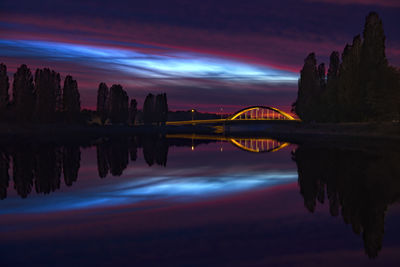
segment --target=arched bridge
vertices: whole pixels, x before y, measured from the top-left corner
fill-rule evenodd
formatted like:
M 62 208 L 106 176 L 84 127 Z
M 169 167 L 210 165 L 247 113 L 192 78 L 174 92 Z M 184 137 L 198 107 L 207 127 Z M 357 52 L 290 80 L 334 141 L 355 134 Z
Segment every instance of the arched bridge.
M 165 124 L 170 125 L 186 125 L 193 124 L 191 125 L 202 124 L 214 124 L 223 123 L 231 121 L 244 120 L 297 120 L 289 114 L 283 111 L 273 107 L 263 106 L 252 106 L 241 109 L 232 115 L 226 118 L 217 119 L 201 120 L 177 121 L 169 121 Z
M 246 119 L 261 120 L 295 120 L 292 116 L 287 113 L 276 108 L 265 106 L 252 106 L 240 110 L 235 113 L 229 117 L 228 116 L 228 120 Z
M 256 153 L 260 153 L 275 152 L 289 145 L 289 143 L 283 142 L 268 138 L 242 137 L 230 137 L 214 135 L 208 135 L 186 134 L 169 134 L 166 138 L 175 138 L 197 140 L 209 140 L 229 142 L 240 149 L 249 152 Z M 194 149 L 194 146 L 191 147 Z

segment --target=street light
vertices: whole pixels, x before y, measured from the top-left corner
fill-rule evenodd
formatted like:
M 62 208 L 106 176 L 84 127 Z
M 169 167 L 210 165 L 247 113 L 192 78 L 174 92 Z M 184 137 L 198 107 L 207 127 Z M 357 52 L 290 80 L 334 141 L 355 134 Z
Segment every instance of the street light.
M 195 109 L 191 109 L 192 118 L 192 122 L 194 119 L 194 115 Z
M 220 108 L 221 114 L 221 119 L 222 121 L 223 112 L 223 108 L 222 107 Z

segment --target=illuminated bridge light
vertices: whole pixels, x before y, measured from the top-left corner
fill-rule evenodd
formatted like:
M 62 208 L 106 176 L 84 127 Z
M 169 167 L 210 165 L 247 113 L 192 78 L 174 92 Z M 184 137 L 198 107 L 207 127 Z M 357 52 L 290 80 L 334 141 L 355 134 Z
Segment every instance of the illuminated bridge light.
M 265 106 L 251 106 L 253 107 L 248 107 L 241 110 L 237 112 L 227 119 L 232 120 L 241 119 L 243 115 L 245 120 L 246 119 L 248 118 L 254 120 L 265 120 L 263 119 L 270 120 L 281 119 L 286 120 L 284 119 L 291 120 L 295 120 L 291 115 L 276 108 Z M 266 109 L 266 117 L 264 116 L 264 112 Z

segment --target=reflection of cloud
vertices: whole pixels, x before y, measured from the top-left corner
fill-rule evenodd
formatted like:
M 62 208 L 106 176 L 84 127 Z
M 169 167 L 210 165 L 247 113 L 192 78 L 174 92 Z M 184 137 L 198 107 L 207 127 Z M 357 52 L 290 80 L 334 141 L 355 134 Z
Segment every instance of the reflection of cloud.
M 201 54 L 185 52 L 169 51 L 164 51 L 163 53 L 153 54 L 139 51 L 117 48 L 108 48 L 76 44 L 37 41 L 19 40 L 0 40 L 0 52 L 2 56 L 7 56 L 27 58 L 40 58 L 44 60 L 67 62 L 72 62 L 88 66 L 100 68 L 112 71 L 118 71 L 126 74 L 130 74 L 141 78 L 160 79 L 171 79 L 194 78 L 222 80 L 229 80 L 237 82 L 243 82 L 284 83 L 293 84 L 297 82 L 298 75 L 287 71 L 278 70 L 271 67 L 257 65 L 219 58 L 214 58 Z
M 150 177 L 138 178 L 130 181 L 117 184 L 110 184 L 106 186 L 66 193 L 54 194 L 51 200 L 47 197 L 43 198 L 39 197 L 31 197 L 29 201 L 12 198 L 8 198 L 8 206 L 1 209 L 0 214 L 48 212 L 89 208 L 104 207 L 110 207 L 119 205 L 130 204 L 146 201 L 154 200 L 177 201 L 185 201 L 189 202 L 212 197 L 216 197 L 256 189 L 268 188 L 275 185 L 291 183 L 297 180 L 297 172 L 271 172 L 258 173 L 251 175 L 248 173 L 211 177 L 205 176 L 185 178 L 187 177 Z

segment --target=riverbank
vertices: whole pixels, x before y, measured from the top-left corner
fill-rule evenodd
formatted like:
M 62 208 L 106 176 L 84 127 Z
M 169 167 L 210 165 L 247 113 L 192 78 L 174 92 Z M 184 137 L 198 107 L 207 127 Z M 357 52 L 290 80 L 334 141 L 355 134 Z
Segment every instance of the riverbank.
M 60 140 L 75 140 L 90 139 L 107 136 L 130 135 L 165 134 L 216 134 L 230 136 L 265 137 L 269 137 L 293 143 L 324 142 L 338 141 L 361 142 L 367 142 L 376 141 L 383 142 L 392 141 L 400 144 L 400 123 L 341 123 L 337 124 L 325 123 L 305 123 L 298 121 L 246 121 L 229 121 L 220 125 L 185 125 L 177 126 L 169 125 L 165 126 L 145 125 L 130 126 L 120 125 L 108 125 L 104 126 L 96 125 L 39 124 L 0 124 L 0 141 L 1 143 L 19 140 L 30 140 L 40 142 L 56 142 Z

